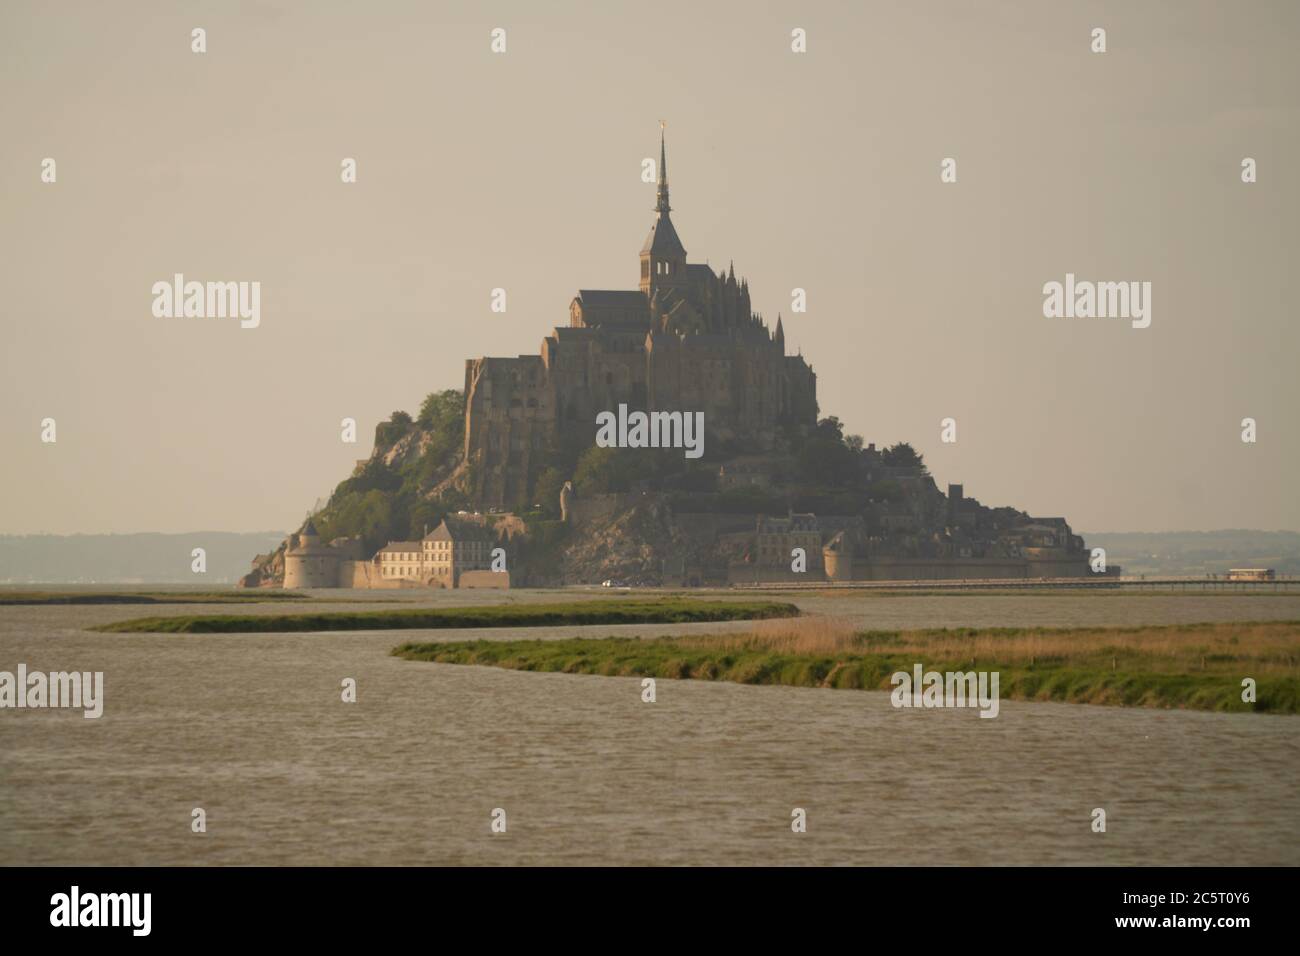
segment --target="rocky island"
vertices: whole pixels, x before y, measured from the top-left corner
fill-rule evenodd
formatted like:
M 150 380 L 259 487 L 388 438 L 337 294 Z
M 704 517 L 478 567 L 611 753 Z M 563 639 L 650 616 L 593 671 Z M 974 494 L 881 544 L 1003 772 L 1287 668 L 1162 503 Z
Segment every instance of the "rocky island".
M 638 290 L 580 290 L 570 303 L 567 326 L 552 329 L 535 355 L 467 360 L 463 389 L 431 393 L 415 417 L 399 411 L 377 427 L 372 455 L 338 486 L 328 502 L 273 553 L 258 556 L 242 584 L 248 587 L 486 587 L 619 583 L 679 586 L 788 582 L 1084 576 L 1092 572 L 1083 541 L 1061 517 L 1034 517 L 1011 507 L 987 508 L 956 484 L 941 492 L 915 448 L 904 442 L 883 449 L 845 432 L 837 416 L 819 417 L 816 373 L 801 355 L 787 355 L 783 319 L 772 328 L 751 307 L 749 283 L 734 272 L 690 262 L 670 215 L 666 152 L 661 138 L 655 219 L 640 254 Z M 703 423 L 703 433 L 683 451 L 681 423 Z M 630 408 L 652 431 L 626 439 Z M 620 441 L 596 440 L 603 427 L 618 414 Z

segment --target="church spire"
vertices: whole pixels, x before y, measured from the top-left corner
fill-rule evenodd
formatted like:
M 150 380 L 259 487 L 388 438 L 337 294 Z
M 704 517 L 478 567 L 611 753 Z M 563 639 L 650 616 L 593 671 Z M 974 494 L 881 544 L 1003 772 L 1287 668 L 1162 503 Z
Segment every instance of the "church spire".
M 665 134 L 664 129 L 666 124 L 661 120 L 661 153 L 658 171 L 657 187 L 657 199 L 656 212 L 662 215 L 667 214 L 671 209 L 669 202 L 669 188 L 666 164 Z
M 640 290 L 648 296 L 659 286 L 677 286 L 686 282 L 687 266 L 687 254 L 677 234 L 670 216 L 669 191 L 666 164 L 666 149 L 663 129 L 666 124 L 661 121 L 661 150 L 657 181 L 657 199 L 655 221 L 640 253 L 641 265 Z

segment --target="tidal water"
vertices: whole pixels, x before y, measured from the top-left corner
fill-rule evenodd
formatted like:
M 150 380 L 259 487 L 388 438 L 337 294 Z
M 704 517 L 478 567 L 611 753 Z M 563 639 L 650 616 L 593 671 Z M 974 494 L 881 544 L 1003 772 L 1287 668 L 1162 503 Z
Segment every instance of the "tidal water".
M 85 631 L 93 623 L 163 613 L 278 613 L 289 606 L 61 606 L 0 608 L 0 669 L 105 671 L 104 717 L 92 721 L 71 710 L 0 710 L 0 862 L 20 864 L 1300 864 L 1300 718 L 1003 701 L 996 720 L 979 719 L 975 710 L 894 710 L 887 694 L 660 680 L 655 704 L 643 703 L 638 679 L 519 672 L 397 660 L 388 651 L 403 641 L 719 631 L 720 625 L 246 635 L 113 635 Z M 789 598 L 806 609 L 874 627 L 1066 625 L 1300 619 L 1300 596 L 1047 595 L 801 596 Z M 384 600 L 438 604 L 573 599 L 572 593 L 397 593 Z M 371 592 L 320 592 L 344 602 L 320 610 L 370 607 Z M 792 809 L 806 810 L 807 833 L 791 832 Z M 191 833 L 191 812 L 206 810 L 207 833 Z M 1092 811 L 1106 809 L 1107 833 L 1091 832 Z M 357 703 L 340 700 L 344 678 L 357 681 Z M 506 813 L 506 833 L 489 829 L 495 808 Z

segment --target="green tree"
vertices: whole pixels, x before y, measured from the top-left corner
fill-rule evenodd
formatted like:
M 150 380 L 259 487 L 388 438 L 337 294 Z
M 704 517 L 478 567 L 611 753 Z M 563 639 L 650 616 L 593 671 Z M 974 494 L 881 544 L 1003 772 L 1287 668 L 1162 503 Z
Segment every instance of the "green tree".
M 365 462 L 359 473 L 343 481 L 337 486 L 331 500 L 331 506 L 336 500 L 354 493 L 362 493 L 373 490 L 392 492 L 401 487 L 402 479 L 381 458 L 371 458 Z
M 344 536 L 361 536 L 368 554 L 405 532 L 407 523 L 405 515 L 393 494 L 376 489 L 366 491 L 354 491 L 332 498 L 330 508 L 316 519 L 318 530 L 325 541 Z
M 919 468 L 924 474 L 925 468 L 922 456 L 907 442 L 900 442 L 885 449 L 882 453 L 882 462 L 886 465 L 892 467 L 910 467 Z
M 856 477 L 857 455 L 841 441 L 819 436 L 811 438 L 804 443 L 799 460 L 801 477 L 806 481 L 814 484 L 835 487 L 847 485 Z
M 547 467 L 542 470 L 537 479 L 533 493 L 532 500 L 529 504 L 539 503 L 544 514 L 551 519 L 560 515 L 559 497 L 564 483 L 563 475 L 555 467 Z
M 421 540 L 426 532 L 434 530 L 441 522 L 447 512 L 444 502 L 440 499 L 420 499 L 413 503 L 409 510 L 408 532 L 405 537 L 408 540 Z
M 465 408 L 464 394 L 458 390 L 444 390 L 429 394 L 422 403 L 418 418 L 421 427 L 435 431 L 454 430 L 463 431 Z
M 835 415 L 819 420 L 814 431 L 814 437 L 843 443 L 843 425 Z
M 905 495 L 901 486 L 897 481 L 889 479 L 874 482 L 868 487 L 867 493 L 870 498 L 876 501 L 898 502 L 904 499 Z
M 389 448 L 405 435 L 410 429 L 412 425 L 411 416 L 407 413 L 399 410 L 393 412 L 388 421 L 381 422 L 376 426 L 375 443 L 376 448 Z
M 465 408 L 463 393 L 455 390 L 446 390 L 428 395 L 420 410 L 419 423 L 430 435 L 421 462 L 421 478 L 427 482 L 438 472 L 445 469 L 452 457 L 460 453 L 464 442 Z
M 635 462 L 629 453 L 631 449 L 603 448 L 593 445 L 579 456 L 574 475 L 575 490 L 584 495 L 623 491 L 627 490 L 635 473 Z

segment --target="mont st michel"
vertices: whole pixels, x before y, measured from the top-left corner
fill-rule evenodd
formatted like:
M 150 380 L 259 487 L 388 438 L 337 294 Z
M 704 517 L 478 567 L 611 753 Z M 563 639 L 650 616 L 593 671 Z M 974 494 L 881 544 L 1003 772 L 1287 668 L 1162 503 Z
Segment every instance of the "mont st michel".
M 0 3 L 8 160 L 0 163 L 6 304 L 0 433 L 0 874 L 9 939 L 77 929 L 89 940 L 265 937 L 378 946 L 443 914 L 508 912 L 517 926 L 557 923 L 548 866 L 598 882 L 579 934 L 628 939 L 638 923 L 608 892 L 614 868 L 667 887 L 673 868 L 748 867 L 792 925 L 826 910 L 804 904 L 808 867 L 834 867 L 889 925 L 994 926 L 1040 943 L 1143 926 L 1224 930 L 1286 925 L 1281 868 L 1300 866 L 1300 457 L 1299 327 L 1284 307 L 1296 255 L 1300 114 L 1282 100 L 1300 85 L 1300 4 L 1261 0 L 1237 18 L 1199 4 L 735 2 L 581 3 L 295 0 L 173 5 Z M 731 944 L 768 922 L 679 906 Z M 492 868 L 450 880 L 429 868 Z M 1071 149 L 1051 133 L 1068 116 Z
M 1083 541 L 1062 517 L 1034 517 L 1012 507 L 986 507 L 954 483 L 941 492 L 919 452 L 906 441 L 880 448 L 844 431 L 838 416 L 821 416 L 814 367 L 800 354 L 788 354 L 783 316 L 771 324 L 752 307 L 749 279 L 690 259 L 672 216 L 666 144 L 661 130 L 653 222 L 638 255 L 639 283 L 636 289 L 580 289 L 569 304 L 567 325 L 551 329 L 536 354 L 466 360 L 463 389 L 429 393 L 416 417 L 400 411 L 377 427 L 373 452 L 277 551 L 255 557 L 245 587 L 544 587 L 619 581 L 671 586 L 949 579 L 1070 578 L 1108 571 L 1091 563 Z

